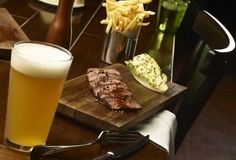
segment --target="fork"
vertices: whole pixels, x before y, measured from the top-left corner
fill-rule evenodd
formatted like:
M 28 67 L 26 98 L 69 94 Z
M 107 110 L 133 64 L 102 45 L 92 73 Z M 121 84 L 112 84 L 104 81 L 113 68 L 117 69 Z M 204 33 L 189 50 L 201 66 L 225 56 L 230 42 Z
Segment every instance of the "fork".
M 141 135 L 139 132 L 127 130 L 107 130 L 100 132 L 100 133 L 96 139 L 84 144 L 63 145 L 39 145 L 35 146 L 31 149 L 30 156 L 30 160 L 36 160 L 42 157 L 50 155 L 64 151 L 75 148 L 89 146 L 94 144 L 99 143 L 103 146 L 112 143 L 129 143 L 137 141 L 140 137 Z

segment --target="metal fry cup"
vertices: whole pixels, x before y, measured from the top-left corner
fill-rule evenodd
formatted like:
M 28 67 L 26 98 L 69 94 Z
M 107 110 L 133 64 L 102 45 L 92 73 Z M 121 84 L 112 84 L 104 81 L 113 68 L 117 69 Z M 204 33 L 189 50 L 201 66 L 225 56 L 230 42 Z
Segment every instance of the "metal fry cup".
M 109 64 L 113 64 L 119 62 L 121 62 L 125 60 L 129 60 L 132 59 L 135 53 L 136 48 L 139 34 L 140 32 L 140 28 L 142 27 L 139 27 L 134 30 L 125 32 L 118 32 L 112 29 L 106 36 L 104 41 L 102 53 L 101 58 L 102 61 Z

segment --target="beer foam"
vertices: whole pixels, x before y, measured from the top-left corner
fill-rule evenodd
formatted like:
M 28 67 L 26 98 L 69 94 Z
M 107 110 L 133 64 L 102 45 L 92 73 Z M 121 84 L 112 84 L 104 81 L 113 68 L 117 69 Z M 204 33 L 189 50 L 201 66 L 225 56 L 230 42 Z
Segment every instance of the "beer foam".
M 62 48 L 57 48 L 53 46 L 41 44 L 41 43 L 28 42 L 26 43 L 19 43 L 12 48 L 11 61 L 11 66 L 16 70 L 30 76 L 44 78 L 57 78 L 64 77 L 66 76 L 68 71 L 71 64 L 71 55 L 68 55 L 65 50 L 60 49 Z

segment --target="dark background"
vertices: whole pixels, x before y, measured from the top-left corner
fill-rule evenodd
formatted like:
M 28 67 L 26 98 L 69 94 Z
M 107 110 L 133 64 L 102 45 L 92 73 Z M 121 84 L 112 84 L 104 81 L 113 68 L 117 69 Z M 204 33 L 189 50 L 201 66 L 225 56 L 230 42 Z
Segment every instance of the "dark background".
M 230 32 L 236 41 L 236 1 L 234 0 L 226 0 L 222 1 L 216 0 L 208 0 L 203 8 L 212 13 L 217 19 L 221 21 L 224 25 Z M 232 61 L 231 66 L 236 68 L 236 51 L 234 50 L 232 58 Z
M 199 10 L 206 10 L 216 18 L 227 28 L 234 38 L 235 41 L 236 39 L 236 0 L 189 0 L 191 1 L 188 8 L 187 12 L 184 18 L 180 28 L 177 33 L 176 40 L 177 38 L 176 44 L 177 42 L 176 49 L 176 55 L 175 57 L 177 61 L 183 61 L 184 63 L 184 59 L 188 56 L 187 54 L 191 52 L 190 50 L 193 48 L 194 44 L 194 40 L 192 41 L 193 38 L 191 32 L 191 27 L 195 17 L 197 14 Z M 230 57 L 229 65 L 229 69 L 233 69 L 236 73 L 236 48 L 232 53 Z M 177 44 L 181 41 L 185 41 L 185 43 Z M 189 52 L 186 52 L 186 50 L 189 50 Z
M 235 83 L 236 79 L 236 51 L 234 50 L 231 55 L 231 63 L 226 73 L 203 109 L 187 135 L 176 155 L 176 160 L 235 160 L 236 150 L 236 121 L 235 117 L 236 113 L 236 95 L 235 93 L 236 87 Z M 230 32 L 236 41 L 236 0 L 192 0 L 191 8 L 189 8 L 188 12 L 202 9 L 206 10 L 216 17 L 220 21 L 224 24 L 224 25 Z M 191 39 L 187 39 L 189 35 L 187 26 L 189 22 L 194 19 L 192 15 L 188 17 L 185 17 L 185 21 L 177 34 L 177 43 L 181 40 L 186 40 L 185 46 L 181 46 L 183 47 L 190 48 Z M 176 45 L 178 51 L 175 58 L 184 62 L 184 57 L 187 53 L 178 46 L 180 45 Z

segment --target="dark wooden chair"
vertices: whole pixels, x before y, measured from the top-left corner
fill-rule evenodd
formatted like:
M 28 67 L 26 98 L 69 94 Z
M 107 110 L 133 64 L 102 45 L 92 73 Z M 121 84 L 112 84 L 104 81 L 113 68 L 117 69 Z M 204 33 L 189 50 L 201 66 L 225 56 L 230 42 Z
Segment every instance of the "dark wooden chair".
M 216 18 L 206 11 L 202 9 L 197 15 L 193 23 L 192 28 L 193 33 L 197 37 L 198 41 L 193 51 L 189 56 L 185 64 L 176 81 L 176 83 L 183 85 L 188 87 L 187 93 L 179 103 L 175 109 L 175 113 L 177 118 L 178 125 L 178 129 L 176 135 L 176 141 L 175 143 L 177 151 L 185 136 L 189 130 L 206 103 L 209 97 L 210 97 L 217 85 L 224 75 L 233 50 L 235 49 L 235 42 L 232 36 L 229 32 Z

